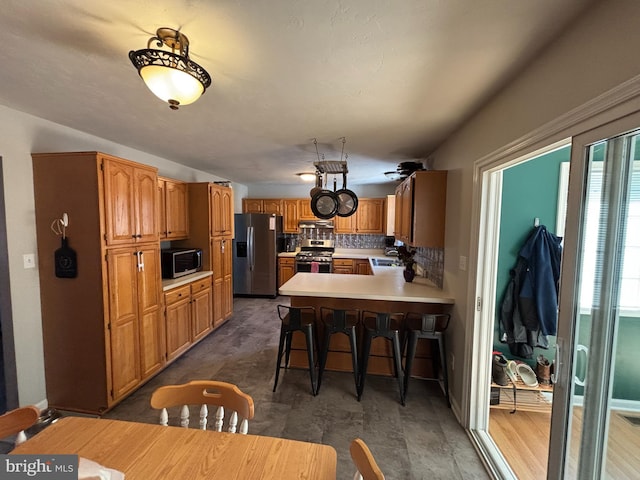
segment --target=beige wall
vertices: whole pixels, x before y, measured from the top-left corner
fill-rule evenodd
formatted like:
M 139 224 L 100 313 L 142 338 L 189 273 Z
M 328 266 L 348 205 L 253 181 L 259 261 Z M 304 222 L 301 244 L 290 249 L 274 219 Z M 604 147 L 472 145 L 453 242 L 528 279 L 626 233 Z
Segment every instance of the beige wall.
M 2 130 L 0 137 L 0 155 L 3 163 L 4 189 L 12 312 L 14 330 L 19 403 L 23 405 L 41 403 L 46 397 L 43 356 L 38 269 L 23 269 L 23 254 L 37 252 L 31 155 L 32 152 L 81 151 L 100 151 L 158 167 L 161 175 L 188 181 L 217 181 L 221 178 L 183 166 L 162 158 L 151 155 L 32 116 L 0 106 L 0 123 Z M 246 186 L 234 185 L 235 190 L 246 193 Z M 73 188 L 73 185 L 60 185 L 60 188 Z M 70 219 L 70 233 L 73 227 L 73 219 Z
M 469 366 L 471 360 L 464 355 L 466 337 L 471 334 L 474 311 L 473 302 L 467 302 L 467 295 L 475 291 L 475 284 L 468 285 L 468 272 L 458 270 L 459 255 L 470 256 L 476 241 L 470 238 L 473 203 L 473 167 L 475 161 L 513 142 L 562 115 L 630 79 L 640 74 L 640 63 L 636 59 L 640 46 L 640 30 L 636 22 L 640 15 L 640 2 L 633 0 L 608 0 L 599 2 L 568 31 L 544 52 L 454 135 L 438 148 L 434 155 L 436 168 L 449 170 L 448 183 L 445 261 L 445 286 L 457 299 L 449 337 L 450 351 L 455 355 L 456 363 L 452 384 L 452 396 L 457 407 L 462 407 L 463 378 L 462 369 Z

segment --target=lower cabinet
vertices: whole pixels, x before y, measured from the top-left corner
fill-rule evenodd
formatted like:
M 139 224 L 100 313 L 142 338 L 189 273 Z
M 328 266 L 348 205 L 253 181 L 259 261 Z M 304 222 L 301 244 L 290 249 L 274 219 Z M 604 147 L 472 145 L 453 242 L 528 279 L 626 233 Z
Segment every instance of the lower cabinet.
M 213 299 L 211 279 L 210 277 L 191 283 L 191 306 L 193 342 L 197 341 L 204 337 L 213 330 L 212 314 L 213 312 Z
M 347 259 L 341 258 L 339 259 L 333 259 L 333 273 L 338 274 L 354 274 L 354 259 Z
M 191 344 L 192 339 L 191 330 L 191 303 L 190 286 L 186 286 L 174 289 L 165 293 L 165 309 L 167 337 L 167 360 L 172 360 L 186 350 Z
M 164 326 L 161 320 L 161 310 L 162 304 L 159 281 L 160 277 L 159 248 L 153 244 L 144 246 L 111 249 L 107 254 L 108 288 L 110 303 L 109 327 L 110 333 L 112 393 L 113 401 L 118 400 L 138 386 L 140 382 L 161 369 L 164 364 Z
M 232 268 L 233 254 L 232 237 L 215 237 L 211 239 L 211 252 L 213 276 L 213 327 L 216 328 L 231 316 L 233 312 L 233 285 Z
M 282 286 L 285 283 L 295 275 L 295 257 L 279 257 L 278 262 L 278 287 Z
M 174 288 L 165 292 L 165 308 L 167 340 L 167 361 L 172 360 L 180 355 L 198 341 L 206 336 L 213 328 L 213 314 L 211 277 L 209 276 L 186 285 Z
M 368 259 L 356 259 L 355 262 L 354 269 L 354 273 L 362 275 L 371 275 L 372 273 L 371 267 L 370 263 Z

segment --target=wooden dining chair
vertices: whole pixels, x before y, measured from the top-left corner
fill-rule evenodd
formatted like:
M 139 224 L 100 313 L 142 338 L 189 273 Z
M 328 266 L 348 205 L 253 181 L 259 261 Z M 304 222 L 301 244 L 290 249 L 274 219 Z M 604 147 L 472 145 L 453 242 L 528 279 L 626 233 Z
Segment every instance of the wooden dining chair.
M 39 417 L 40 413 L 39 409 L 34 406 L 27 406 L 12 410 L 0 416 L 0 438 L 8 437 L 16 434 L 15 445 L 18 445 L 27 440 L 24 430 L 34 425 Z
M 354 476 L 354 480 L 383 480 L 385 479 L 384 475 L 378 466 L 370 450 L 363 440 L 356 438 L 350 443 L 350 452 L 352 460 L 356 466 L 357 470 Z
M 180 406 L 180 426 L 187 428 L 189 425 L 190 405 L 200 405 L 199 416 L 199 428 L 203 430 L 207 429 L 208 406 L 217 406 L 214 425 L 215 431 L 222 432 L 226 408 L 230 413 L 228 421 L 228 432 L 236 433 L 239 417 L 242 419 L 238 433 L 246 434 L 248 430 L 248 421 L 254 418 L 254 403 L 252 397 L 242 392 L 236 385 L 224 382 L 206 380 L 202 381 L 194 381 L 180 385 L 163 386 L 154 391 L 151 398 L 151 407 L 157 409 L 161 409 L 160 424 L 164 426 L 168 425 L 168 408 Z

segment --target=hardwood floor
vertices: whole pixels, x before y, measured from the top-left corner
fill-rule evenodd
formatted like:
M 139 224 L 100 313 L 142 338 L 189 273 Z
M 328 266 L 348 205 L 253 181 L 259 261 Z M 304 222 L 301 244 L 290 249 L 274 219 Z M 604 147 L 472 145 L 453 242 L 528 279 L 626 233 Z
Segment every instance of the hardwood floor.
M 521 411 L 511 414 L 509 410 L 491 409 L 489 425 L 489 432 L 505 458 L 520 480 L 536 480 L 546 478 L 551 420 L 551 413 Z M 607 479 L 637 479 L 640 471 L 640 424 L 634 424 L 625 417 L 640 418 L 640 414 L 616 410 L 612 412 L 610 417 L 605 470 Z M 578 447 L 582 430 L 582 409 L 577 407 L 574 410 L 567 478 L 575 478 L 576 474 Z

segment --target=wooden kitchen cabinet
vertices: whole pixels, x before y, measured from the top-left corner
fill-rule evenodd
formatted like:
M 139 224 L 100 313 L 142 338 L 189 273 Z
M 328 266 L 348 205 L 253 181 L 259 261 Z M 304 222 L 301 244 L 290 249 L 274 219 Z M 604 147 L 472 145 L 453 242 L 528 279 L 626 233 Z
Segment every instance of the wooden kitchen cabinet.
M 295 275 L 295 257 L 278 257 L 278 287 L 282 286 L 285 283 Z
M 232 315 L 233 309 L 232 249 L 232 239 L 225 237 L 215 237 L 211 241 L 213 280 L 213 294 L 214 298 L 213 313 L 213 325 L 215 329 Z
M 171 361 L 185 351 L 191 346 L 192 340 L 191 311 L 191 301 L 190 286 L 187 285 L 180 288 L 170 290 L 165 293 L 165 309 L 167 340 L 167 360 Z
M 159 177 L 158 180 L 158 211 L 159 233 L 160 239 L 165 240 L 185 239 L 189 237 L 188 208 L 188 184 L 185 182 Z
M 386 217 L 386 199 L 382 198 L 359 199 L 358 209 L 355 214 L 356 233 L 363 234 L 384 234 L 386 225 L 385 221 Z
M 372 273 L 370 263 L 368 259 L 356 259 L 355 262 L 354 269 L 354 273 L 362 275 L 371 275 Z
M 273 198 L 267 199 L 244 198 L 242 201 L 243 209 L 243 213 L 264 213 L 282 215 L 283 213 L 283 207 L 282 200 Z
M 211 223 L 212 236 L 232 236 L 234 224 L 233 211 L 233 192 L 231 188 L 214 184 L 209 184 L 211 211 L 210 225 Z
M 207 183 L 189 183 L 190 223 L 190 237 L 188 241 L 175 242 L 178 247 L 195 247 L 203 249 L 203 270 L 209 270 L 213 272 L 212 283 L 212 294 L 213 328 L 216 328 L 233 314 L 233 282 L 232 271 L 233 247 L 232 243 L 233 223 L 233 193 L 230 187 Z
M 32 154 L 43 337 L 47 398 L 49 407 L 99 415 L 111 408 L 165 365 L 166 333 L 164 326 L 157 216 L 158 181 L 156 169 L 98 152 Z M 69 244 L 77 253 L 77 275 L 67 278 L 56 277 L 53 252 L 60 248 L 60 238 L 51 232 L 52 220 L 60 217 L 62 211 L 68 215 L 71 224 L 66 231 Z
M 299 213 L 300 199 L 282 199 L 283 223 L 283 233 L 298 233 L 298 226 L 300 218 Z
M 207 277 L 204 279 L 191 283 L 191 294 L 192 334 L 194 343 L 204 337 L 213 330 L 213 299 L 211 278 Z
M 419 171 L 413 173 L 396 188 L 396 211 L 395 234 L 396 238 L 404 243 L 415 247 L 444 248 L 447 171 Z
M 354 274 L 354 259 L 334 258 L 333 261 L 333 273 L 338 274 Z
M 213 330 L 212 315 L 212 296 L 211 277 L 207 276 L 182 286 L 165 291 L 167 342 L 167 360 L 171 361 L 179 356 L 196 342 L 202 339 Z
M 157 169 L 104 155 L 98 155 L 100 159 L 103 172 L 105 235 L 107 245 L 111 246 L 158 241 L 157 196 Z
M 307 197 L 309 198 L 299 199 L 299 220 L 319 220 L 314 214 L 311 208 L 311 197 Z
M 242 207 L 243 213 L 263 213 L 263 200 L 259 199 L 243 198 L 242 201 Z
M 342 217 L 338 216 L 334 217 L 335 233 L 344 234 L 356 233 L 359 234 L 385 234 L 386 203 L 386 199 L 382 198 L 360 198 L 358 204 L 358 208 L 354 214 L 348 217 Z

